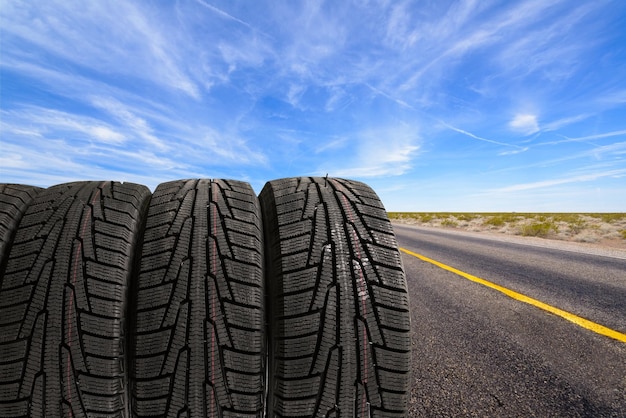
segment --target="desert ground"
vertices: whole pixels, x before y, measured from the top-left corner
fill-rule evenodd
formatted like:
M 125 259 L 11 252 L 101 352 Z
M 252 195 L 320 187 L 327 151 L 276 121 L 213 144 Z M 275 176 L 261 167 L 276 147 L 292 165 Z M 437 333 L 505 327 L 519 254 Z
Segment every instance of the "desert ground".
M 589 246 L 609 248 L 626 251 L 626 213 L 464 213 L 442 212 L 390 212 L 389 217 L 393 223 L 411 224 L 419 226 L 445 228 L 487 234 L 499 234 L 537 239 L 556 240 L 585 244 Z

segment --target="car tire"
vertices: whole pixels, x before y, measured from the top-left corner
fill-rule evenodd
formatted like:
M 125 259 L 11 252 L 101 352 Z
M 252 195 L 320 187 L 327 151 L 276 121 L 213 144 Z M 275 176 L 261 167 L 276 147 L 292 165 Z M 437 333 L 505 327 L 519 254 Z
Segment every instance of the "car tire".
M 266 234 L 266 283 L 268 295 L 267 305 L 269 322 L 268 334 L 268 417 L 406 417 L 410 374 L 410 317 L 406 281 L 396 240 L 392 228 L 380 199 L 366 184 L 334 178 L 303 178 L 280 179 L 267 183 L 260 196 Z
M 229 180 L 180 180 L 161 184 L 155 190 L 149 210 L 141 258 L 141 269 L 135 292 L 136 300 L 132 326 L 133 332 L 132 376 L 133 416 L 183 416 L 226 417 L 261 416 L 264 408 L 265 356 L 264 330 L 263 235 L 258 199 L 247 183 Z
M 128 287 L 134 271 L 134 250 L 140 238 L 150 193 L 145 186 L 112 182 L 77 182 L 54 186 L 40 192 L 22 217 L 9 253 L 5 271 L 0 280 L 0 417 L 85 416 L 128 416 L 129 406 L 125 325 L 128 300 Z

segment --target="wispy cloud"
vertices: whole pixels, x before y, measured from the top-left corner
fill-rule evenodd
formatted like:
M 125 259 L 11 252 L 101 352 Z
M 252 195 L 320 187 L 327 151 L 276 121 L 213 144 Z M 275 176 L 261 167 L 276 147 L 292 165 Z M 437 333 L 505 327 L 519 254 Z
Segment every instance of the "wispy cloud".
M 566 139 L 559 141 L 546 142 L 545 144 L 549 144 L 551 145 L 558 144 L 566 142 L 581 142 L 607 138 L 619 136 L 626 136 L 626 130 L 620 130 L 616 131 L 608 132 L 596 134 L 573 138 L 564 136 Z
M 620 89 L 602 94 L 602 96 L 598 101 L 605 104 L 614 105 L 621 105 L 626 103 L 626 89 L 621 89 Z
M 86 139 L 92 141 L 108 144 L 119 145 L 125 143 L 128 138 L 123 134 L 110 125 L 94 118 L 69 113 L 51 109 L 29 106 L 20 111 L 0 111 L 3 120 L 1 130 L 7 134 L 13 134 L 21 136 L 34 136 L 41 137 L 50 132 L 71 134 L 74 140 Z
M 590 114 L 581 114 L 583 115 L 578 115 L 562 118 L 548 123 L 544 123 L 542 127 L 542 131 L 546 132 L 555 131 L 567 126 L 580 122 L 589 118 L 593 115 Z
M 167 35 L 167 27 L 159 15 L 149 16 L 148 12 L 131 3 L 110 3 L 58 2 L 51 0 L 42 5 L 26 2 L 10 2 L 3 6 L 2 18 L 3 36 L 7 43 L 17 46 L 26 51 L 34 46 L 44 53 L 73 64 L 89 68 L 102 74 L 121 74 L 143 80 L 148 79 L 157 84 L 181 91 L 195 98 L 199 96 L 198 86 L 190 77 L 183 64 L 174 38 Z M 27 62 L 37 62 L 41 60 L 41 53 L 17 54 L 12 50 L 8 55 L 12 58 Z M 33 21 L 32 16 L 40 17 Z
M 621 177 L 626 174 L 626 169 L 617 169 L 608 171 L 577 175 L 571 177 L 547 180 L 528 183 L 518 184 L 497 189 L 491 190 L 494 192 L 500 192 L 509 193 L 522 191 L 526 190 L 547 188 L 572 183 L 587 182 L 596 180 L 607 177 Z
M 202 152 L 208 157 L 211 158 L 210 163 L 217 166 L 234 164 L 241 165 L 251 165 L 258 164 L 265 165 L 268 161 L 266 155 L 260 151 L 256 151 L 250 148 L 247 142 L 238 135 L 226 132 L 219 132 L 207 127 L 203 127 L 198 132 L 201 136 L 201 141 L 190 141 L 190 143 L 200 146 L 206 151 Z M 188 151 L 193 153 L 193 146 Z
M 579 66 L 578 58 L 583 50 L 593 48 L 593 41 L 581 31 L 580 22 L 601 5 L 586 3 L 575 4 L 569 3 L 564 7 L 559 7 L 563 2 L 534 2 L 522 2 L 518 8 L 512 10 L 513 14 L 522 11 L 522 20 L 512 14 L 509 19 L 530 28 L 521 36 L 515 36 L 516 32 L 509 32 L 510 42 L 504 44 L 497 60 L 503 71 L 516 73 L 525 76 L 535 72 L 541 78 L 551 82 L 558 82 L 568 78 L 576 71 Z M 547 23 L 538 28 L 533 24 L 537 21 L 543 21 Z M 576 42 L 572 41 L 575 36 Z
M 371 129 L 362 132 L 352 139 L 350 145 L 340 153 L 340 159 L 322 165 L 317 173 L 329 173 L 334 176 L 345 177 L 356 177 L 360 178 L 397 176 L 405 174 L 412 168 L 414 159 L 420 148 L 420 138 L 416 128 L 409 125 L 400 125 L 382 129 Z
M 378 88 L 374 87 L 368 83 L 365 83 L 366 86 L 375 93 L 392 101 L 398 104 L 403 107 L 411 109 L 415 109 L 403 100 L 393 97 L 389 94 L 384 92 Z
M 151 145 L 156 147 L 160 150 L 166 150 L 170 148 L 165 142 L 154 135 L 153 130 L 145 119 L 141 118 L 136 115 L 123 104 L 116 100 L 108 98 L 94 98 L 92 102 L 94 106 L 107 112 L 141 138 L 145 140 Z
M 345 147 L 348 143 L 348 137 L 343 137 L 333 139 L 315 148 L 315 153 L 317 154 L 330 151 L 334 151 Z
M 544 16 L 549 9 L 554 9 L 559 2 L 526 1 L 517 3 L 497 14 L 487 15 L 483 14 L 484 6 L 478 2 L 466 1 L 452 7 L 449 13 L 439 20 L 434 31 L 431 24 L 414 19 L 413 24 L 414 29 L 409 38 L 418 38 L 424 41 L 418 46 L 427 45 L 426 54 L 418 54 L 419 58 L 410 60 L 407 64 L 407 71 L 410 75 L 401 84 L 400 89 L 405 92 L 419 87 L 422 81 L 427 75 L 438 79 L 456 68 L 462 63 L 461 59 L 471 53 L 479 51 L 489 46 L 498 45 L 500 49 L 519 39 L 519 33 L 525 28 L 533 25 Z M 508 66 L 515 66 L 521 61 L 519 57 L 513 57 L 508 62 Z M 463 24 L 469 21 L 473 22 L 470 27 Z
M 620 130 L 618 131 L 608 132 L 590 135 L 579 137 L 568 137 L 564 135 L 559 135 L 565 139 L 560 140 L 548 141 L 538 143 L 538 145 L 546 146 L 551 145 L 560 145 L 568 143 L 588 143 L 593 146 L 596 147 L 596 143 L 594 141 L 607 138 L 623 136 L 626 136 L 626 130 Z M 624 143 L 617 143 L 613 145 L 617 145 Z M 604 147 L 595 148 L 593 149 L 599 149 Z

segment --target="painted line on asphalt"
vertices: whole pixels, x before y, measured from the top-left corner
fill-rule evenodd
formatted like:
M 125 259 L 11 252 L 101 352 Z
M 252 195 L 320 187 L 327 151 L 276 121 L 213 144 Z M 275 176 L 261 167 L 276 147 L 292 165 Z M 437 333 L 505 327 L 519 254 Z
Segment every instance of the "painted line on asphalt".
M 621 333 L 571 313 L 552 306 L 522 294 L 483 279 L 464 272 L 404 248 L 400 248 L 401 251 L 407 254 L 446 270 L 472 281 L 498 291 L 514 299 L 531 305 L 561 317 L 573 323 L 598 334 L 606 336 L 617 340 L 626 343 L 626 334 Z

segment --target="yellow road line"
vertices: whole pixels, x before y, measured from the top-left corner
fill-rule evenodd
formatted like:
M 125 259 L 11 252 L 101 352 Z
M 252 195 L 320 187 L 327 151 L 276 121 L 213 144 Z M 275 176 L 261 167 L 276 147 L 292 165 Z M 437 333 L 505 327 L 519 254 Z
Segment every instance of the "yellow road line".
M 498 291 L 514 299 L 534 306 L 559 316 L 575 324 L 594 332 L 626 343 L 626 334 L 624 334 L 565 311 L 501 286 L 446 265 L 437 261 L 411 251 L 404 248 L 400 248 L 401 251 L 417 258 L 463 277 L 469 280 Z

